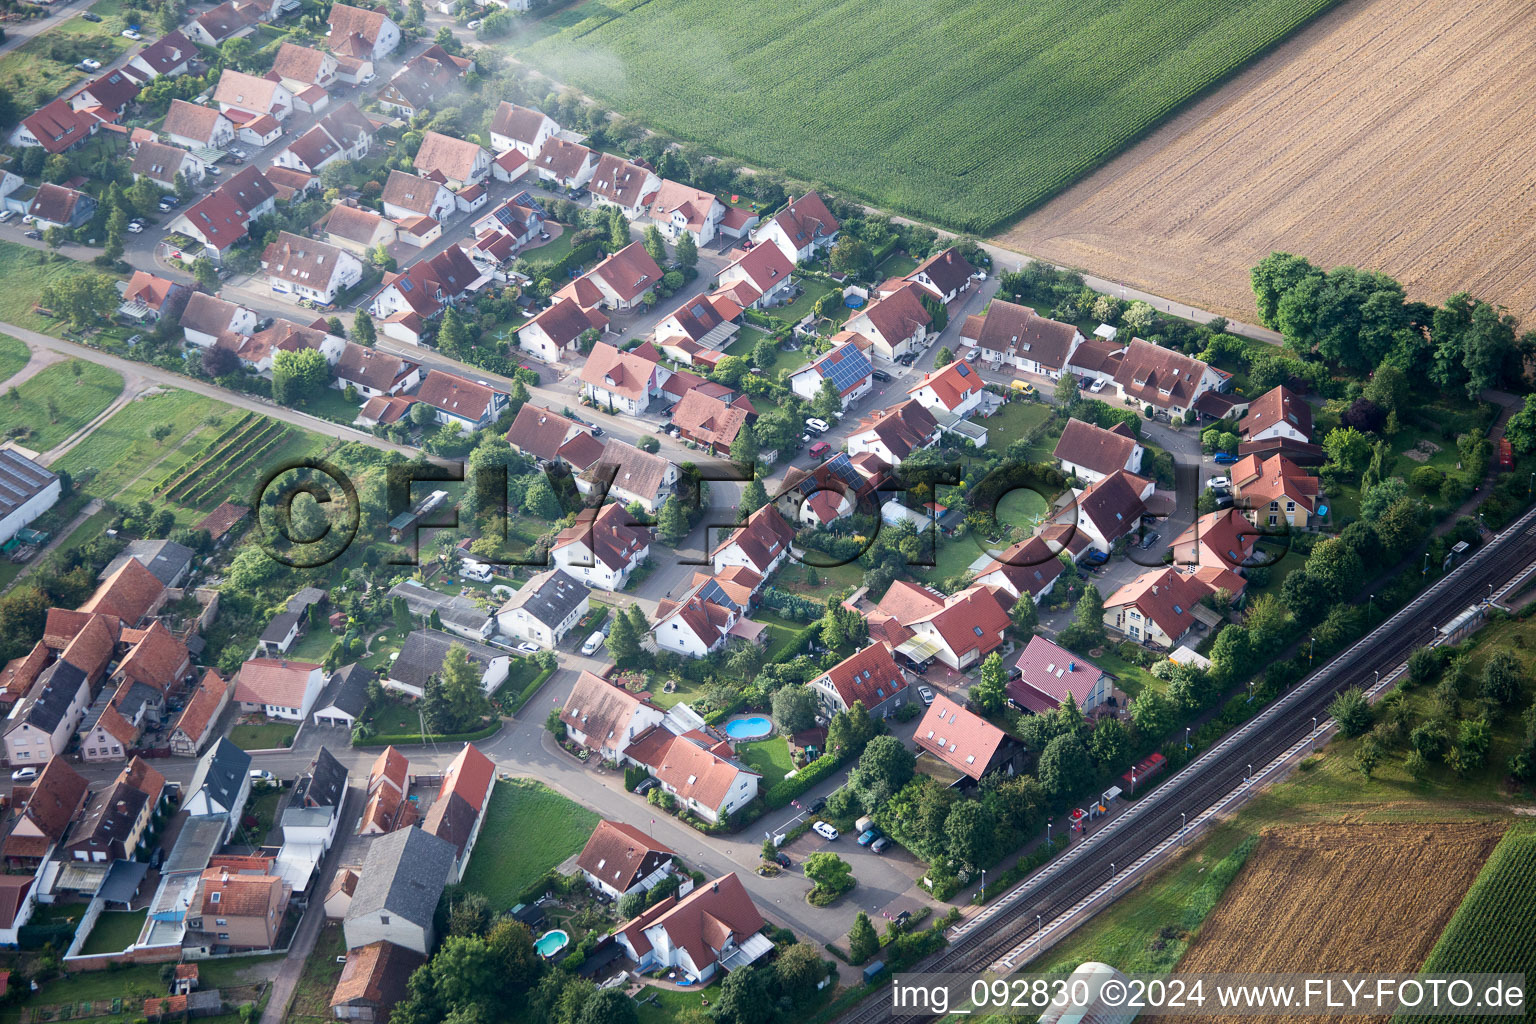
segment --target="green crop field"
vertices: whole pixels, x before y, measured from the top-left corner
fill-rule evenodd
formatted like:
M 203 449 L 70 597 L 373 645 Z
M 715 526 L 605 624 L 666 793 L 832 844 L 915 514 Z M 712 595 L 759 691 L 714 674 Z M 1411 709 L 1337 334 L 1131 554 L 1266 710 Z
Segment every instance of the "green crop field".
M 66 440 L 109 406 L 123 390 L 123 378 L 115 371 L 91 362 L 71 359 L 49 366 L 14 389 L 14 398 L 10 388 L 0 399 L 0 432 L 26 426 L 30 432 L 20 439 L 22 444 L 43 453 Z M 81 371 L 78 378 L 73 371 L 77 368 Z
M 1492 853 L 1436 944 L 1422 969 L 1426 973 L 1524 972 L 1528 977 L 1536 972 L 1536 944 L 1531 941 L 1536 932 L 1536 890 L 1530 882 L 1536 871 L 1536 828 L 1522 822 L 1512 827 Z M 1450 1021 L 1462 1017 L 1395 1017 L 1395 1020 Z
M 557 25 L 539 24 L 521 41 L 520 59 L 657 129 L 747 162 L 868 198 L 885 207 L 964 230 L 983 232 L 1014 218 L 1113 155 L 1184 103 L 1271 46 L 1337 0 L 1043 0 L 1025 5 L 964 0 L 941 7 L 917 8 L 890 0 L 768 3 L 763 0 L 593 0 L 561 14 Z

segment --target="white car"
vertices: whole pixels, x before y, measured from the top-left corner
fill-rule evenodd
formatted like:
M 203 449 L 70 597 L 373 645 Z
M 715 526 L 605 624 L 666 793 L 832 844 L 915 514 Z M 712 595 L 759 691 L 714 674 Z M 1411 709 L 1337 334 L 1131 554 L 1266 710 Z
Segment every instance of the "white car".
M 531 655 L 538 654 L 541 649 L 538 645 L 525 641 L 516 644 L 515 649 L 520 652 Z
M 23 215 L 22 219 L 22 223 L 26 225 L 31 225 L 35 223 L 36 219 L 34 215 L 28 213 Z
M 131 233 L 142 233 L 144 230 L 144 224 L 138 220 L 133 220 L 127 226 L 127 230 Z
M 96 71 L 102 68 L 102 63 L 94 59 L 87 58 L 81 61 L 78 66 L 83 70 Z
M 597 630 L 585 641 L 580 651 L 581 655 L 588 656 L 595 655 L 598 649 L 602 647 L 606 639 L 606 637 L 602 630 Z
M 812 417 L 806 420 L 806 425 L 818 431 L 824 433 L 831 429 L 829 424 L 825 421 L 821 419 Z
M 141 33 L 133 29 L 125 29 L 120 33 L 122 37 L 135 41 L 139 41 L 143 38 Z
M 1089 388 L 1089 392 L 1096 394 L 1100 393 L 1105 388 L 1106 380 L 1099 378 L 1094 380 L 1093 384 Z
M 840 834 L 836 828 L 824 821 L 818 821 L 812 825 L 813 831 L 828 841 L 834 841 L 838 839 Z
M 37 778 L 39 773 L 35 767 L 25 767 L 15 770 L 11 775 L 13 782 L 29 781 Z
M 1231 485 L 1230 477 L 1224 476 L 1211 477 L 1207 482 L 1207 489 L 1228 489 Z
M 0 223 L 6 223 L 15 217 L 15 212 L 11 210 L 0 211 Z
M 482 21 L 478 19 L 469 21 L 466 25 L 466 29 L 470 31 L 478 30 L 482 26 Z
M 271 772 L 264 769 L 251 769 L 249 772 L 249 778 L 252 783 L 276 783 L 276 776 Z

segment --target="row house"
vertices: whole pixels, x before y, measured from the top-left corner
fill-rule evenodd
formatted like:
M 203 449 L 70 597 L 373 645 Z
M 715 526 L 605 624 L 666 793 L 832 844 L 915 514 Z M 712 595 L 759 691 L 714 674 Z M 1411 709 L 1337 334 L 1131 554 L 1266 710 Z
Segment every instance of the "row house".
M 135 859 L 147 835 L 149 827 L 166 796 L 166 778 L 141 758 L 135 756 L 110 784 L 104 787 L 91 798 L 78 824 L 72 831 L 64 847 L 65 858 L 76 861 L 98 863 Z
M 462 881 L 487 812 L 496 779 L 495 763 L 471 744 L 466 743 L 444 772 L 438 795 L 422 822 L 423 830 L 451 844 L 455 851 L 454 862 L 448 877 L 451 885 Z
M 186 235 L 204 246 L 199 253 L 183 252 L 178 257 L 184 262 L 192 262 L 196 255 L 208 255 L 217 262 L 248 236 L 250 223 L 275 211 L 277 190 L 255 167 L 246 167 L 173 220 L 169 227 L 171 232 Z

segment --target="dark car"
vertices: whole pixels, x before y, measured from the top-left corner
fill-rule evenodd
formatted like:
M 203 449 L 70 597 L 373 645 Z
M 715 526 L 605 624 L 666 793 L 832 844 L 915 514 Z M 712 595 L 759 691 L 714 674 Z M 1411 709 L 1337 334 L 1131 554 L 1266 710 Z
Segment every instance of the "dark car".
M 258 321 L 255 326 L 255 330 L 258 332 L 265 330 L 273 326 L 274 318 L 266 317 Z
M 24 233 L 24 237 L 34 240 L 41 240 L 43 236 L 42 232 L 35 230 L 29 230 Z
M 818 813 L 824 809 L 827 801 L 824 797 L 818 797 L 810 806 L 809 811 L 812 815 Z
M 792 866 L 792 861 L 786 854 L 779 852 L 774 855 L 774 861 L 784 868 L 788 868 Z
M 889 382 L 893 380 L 892 375 L 885 371 L 877 369 L 872 372 L 873 380 L 881 382 Z
M 1143 538 L 1140 544 L 1141 549 L 1147 549 L 1157 542 L 1161 535 L 1156 531 L 1149 531 Z
M 653 777 L 648 777 L 634 787 L 633 792 L 638 795 L 644 795 L 659 784 L 657 779 Z
M 80 16 L 85 20 L 94 23 L 99 23 L 102 21 L 102 17 L 92 12 L 85 12 Z

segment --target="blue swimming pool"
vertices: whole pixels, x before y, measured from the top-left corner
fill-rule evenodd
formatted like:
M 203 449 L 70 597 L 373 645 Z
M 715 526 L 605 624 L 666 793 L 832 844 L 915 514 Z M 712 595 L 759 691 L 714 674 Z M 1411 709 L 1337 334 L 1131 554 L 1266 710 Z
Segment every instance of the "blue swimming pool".
M 539 954 L 547 958 L 552 956 L 570 943 L 568 933 L 562 930 L 557 929 L 546 932 L 537 939 L 535 947 Z
M 725 732 L 731 739 L 738 740 L 758 739 L 769 735 L 772 731 L 772 725 L 768 718 L 761 716 L 753 716 L 731 720 L 725 726 Z

